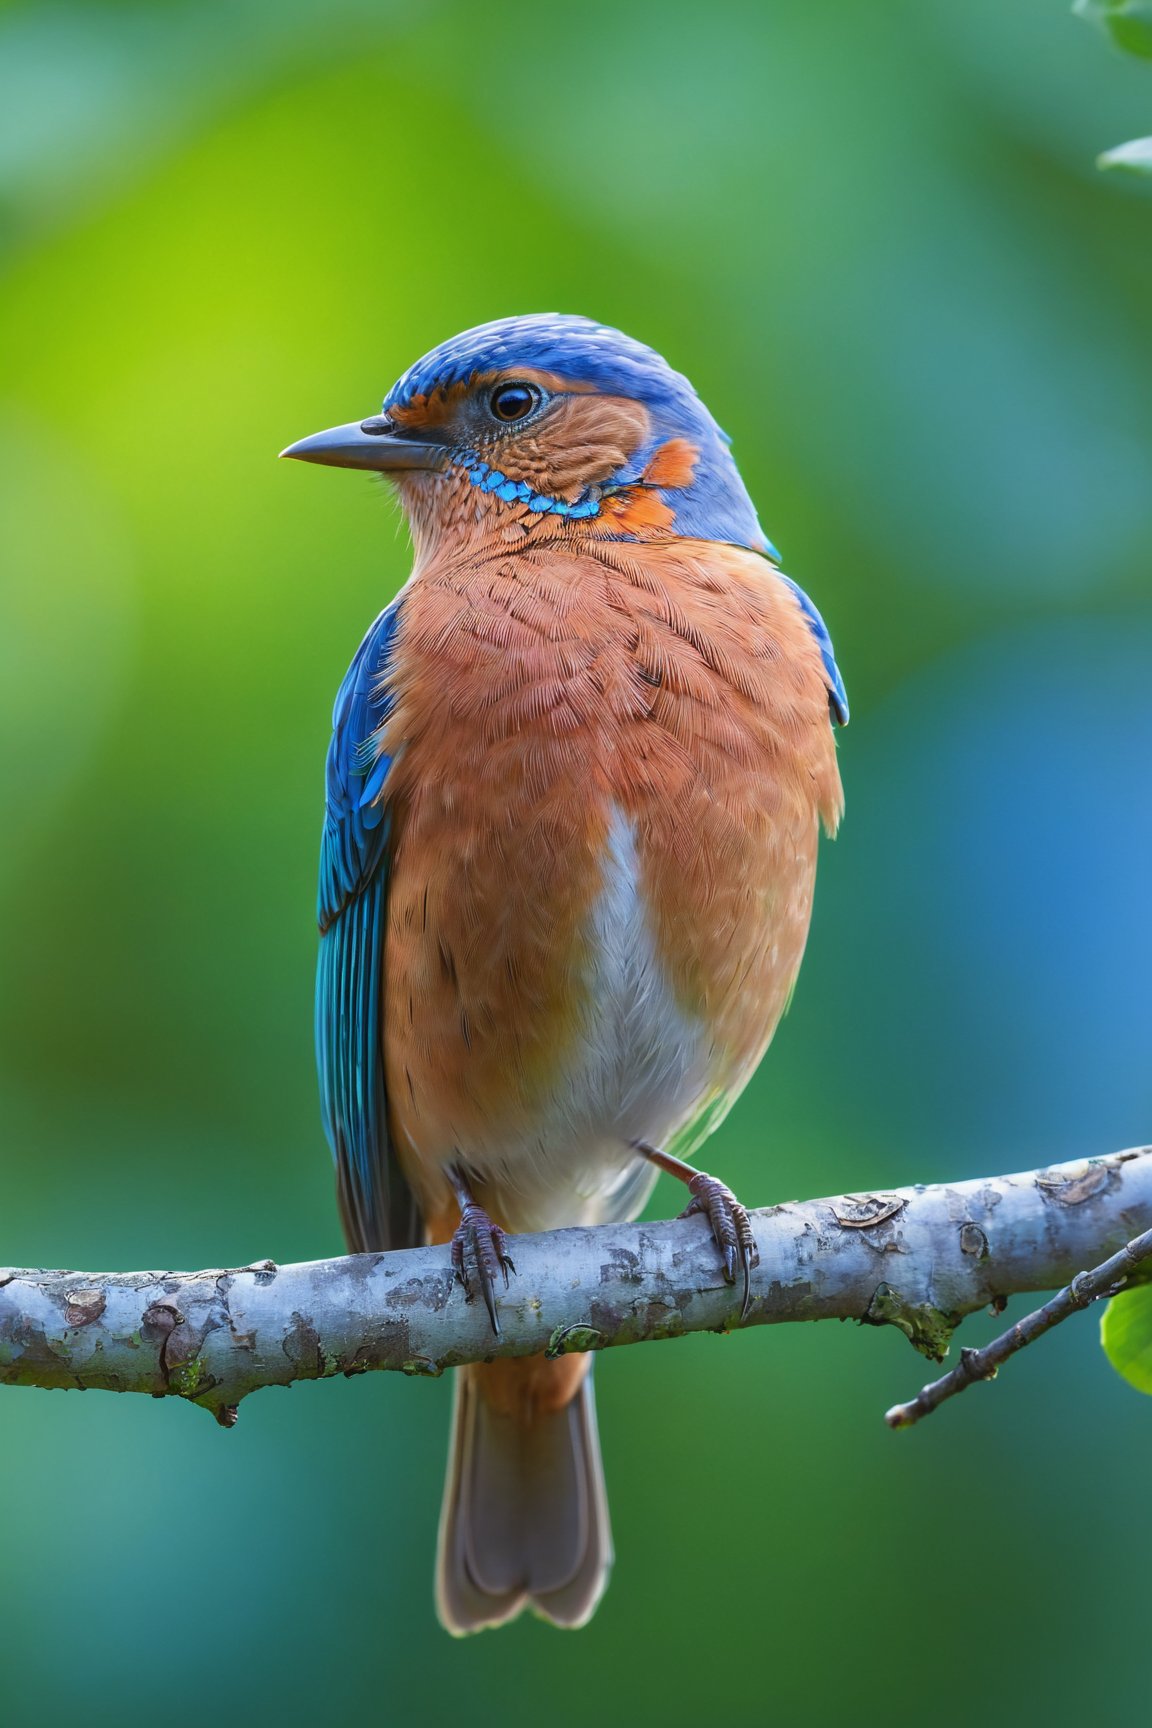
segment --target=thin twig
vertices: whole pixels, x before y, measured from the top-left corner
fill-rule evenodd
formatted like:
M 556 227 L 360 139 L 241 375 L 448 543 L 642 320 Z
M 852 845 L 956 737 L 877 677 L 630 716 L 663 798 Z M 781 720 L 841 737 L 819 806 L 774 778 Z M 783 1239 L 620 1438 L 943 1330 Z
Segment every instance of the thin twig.
M 894 1429 L 912 1426 L 940 1405 L 978 1381 L 992 1380 L 1005 1361 L 1077 1312 L 1123 1288 L 1135 1268 L 1152 1257 L 1152 1229 L 1129 1241 L 1124 1247 L 1091 1271 L 1082 1271 L 1053 1298 L 982 1348 L 962 1348 L 958 1367 L 923 1388 L 914 1400 L 888 1409 L 884 1421 Z

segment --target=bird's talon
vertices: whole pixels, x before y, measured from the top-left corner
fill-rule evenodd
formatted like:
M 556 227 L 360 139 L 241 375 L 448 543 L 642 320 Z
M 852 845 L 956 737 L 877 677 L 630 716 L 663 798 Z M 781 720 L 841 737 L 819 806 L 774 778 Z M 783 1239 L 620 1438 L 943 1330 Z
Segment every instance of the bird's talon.
M 747 1317 L 751 1301 L 751 1272 L 754 1265 L 758 1263 L 758 1258 L 754 1246 L 750 1249 L 746 1247 L 742 1248 L 741 1257 L 743 1272 L 743 1296 L 740 1319 L 742 1323 Z
M 726 1185 L 702 1172 L 698 1172 L 687 1182 L 692 1199 L 681 1215 L 686 1217 L 702 1213 L 707 1217 L 715 1243 L 721 1252 L 724 1281 L 733 1286 L 736 1282 L 737 1258 L 741 1266 L 743 1287 L 740 1320 L 745 1321 L 751 1305 L 751 1272 L 760 1262 L 748 1212 Z
M 469 1201 L 462 1209 L 461 1221 L 451 1240 L 450 1255 L 454 1276 L 463 1288 L 466 1302 L 473 1302 L 476 1293 L 469 1272 L 470 1265 L 484 1300 L 494 1335 L 501 1336 L 495 1301 L 495 1289 L 498 1276 L 502 1276 L 505 1289 L 509 1288 L 509 1277 L 516 1269 L 506 1249 L 506 1234 L 476 1202 Z

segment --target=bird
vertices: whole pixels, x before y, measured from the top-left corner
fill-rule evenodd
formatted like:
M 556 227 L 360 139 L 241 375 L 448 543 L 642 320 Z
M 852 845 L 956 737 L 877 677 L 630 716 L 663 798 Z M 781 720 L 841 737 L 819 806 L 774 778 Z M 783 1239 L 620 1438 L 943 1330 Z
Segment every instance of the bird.
M 396 486 L 414 544 L 412 576 L 365 634 L 335 698 L 321 847 L 315 1035 L 324 1123 L 334 1157 L 342 1228 L 352 1253 L 444 1244 L 463 1300 L 481 1295 L 497 1333 L 517 1234 L 636 1218 L 662 1169 L 683 1181 L 746 1315 L 758 1255 L 747 1211 L 727 1186 L 692 1161 L 754 1072 L 791 997 L 809 930 L 820 828 L 834 835 L 844 806 L 834 730 L 849 714 L 827 626 L 762 530 L 725 435 L 688 381 L 652 348 L 586 316 L 530 313 L 479 325 L 440 344 L 405 371 L 375 414 L 296 441 L 284 457 L 378 474 Z M 588 1353 L 489 1361 L 456 1369 L 453 1429 L 436 1559 L 436 1609 L 454 1635 L 502 1624 L 526 1609 L 562 1628 L 585 1625 L 605 1590 L 614 1555 Z

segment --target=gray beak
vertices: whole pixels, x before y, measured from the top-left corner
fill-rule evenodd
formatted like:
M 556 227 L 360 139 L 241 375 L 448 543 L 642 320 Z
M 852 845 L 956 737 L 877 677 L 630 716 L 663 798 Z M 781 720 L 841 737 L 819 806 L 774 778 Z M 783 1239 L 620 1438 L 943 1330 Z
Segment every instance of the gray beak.
M 440 468 L 448 461 L 448 451 L 444 446 L 413 440 L 395 432 L 390 423 L 380 416 L 363 422 L 340 425 L 299 440 L 280 452 L 281 457 L 320 464 L 385 472 Z

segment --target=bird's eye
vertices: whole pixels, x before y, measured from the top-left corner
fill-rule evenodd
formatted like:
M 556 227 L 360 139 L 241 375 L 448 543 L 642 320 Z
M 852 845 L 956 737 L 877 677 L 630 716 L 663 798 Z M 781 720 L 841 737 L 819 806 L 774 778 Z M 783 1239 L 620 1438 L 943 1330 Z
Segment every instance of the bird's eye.
M 523 383 L 511 383 L 498 386 L 489 397 L 489 405 L 496 418 L 504 422 L 512 422 L 524 419 L 537 405 L 541 398 L 541 392 L 533 386 Z

